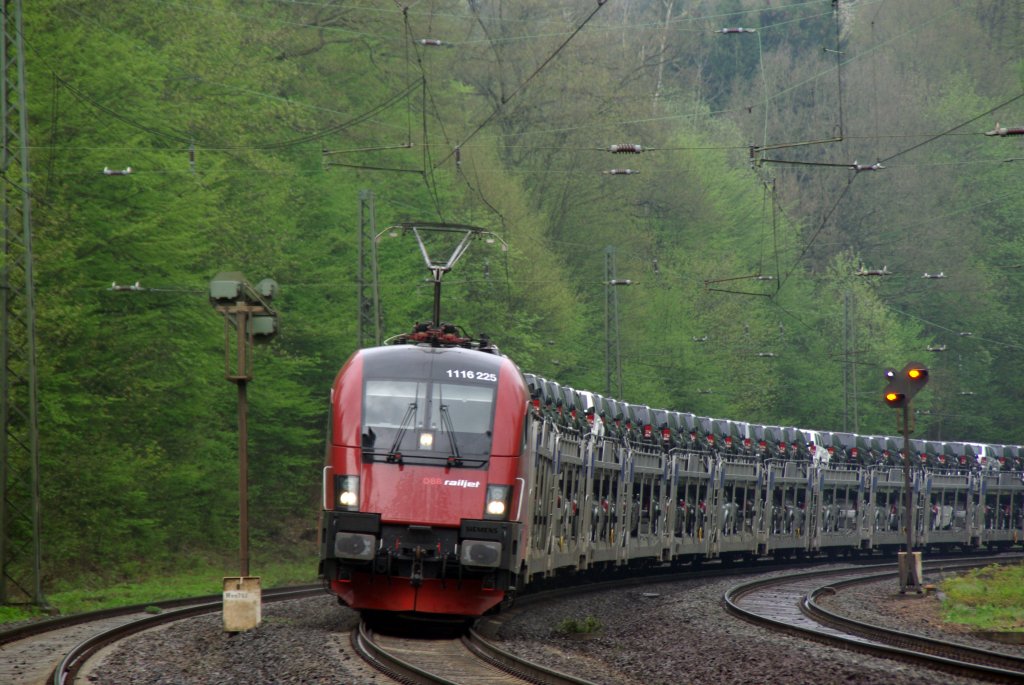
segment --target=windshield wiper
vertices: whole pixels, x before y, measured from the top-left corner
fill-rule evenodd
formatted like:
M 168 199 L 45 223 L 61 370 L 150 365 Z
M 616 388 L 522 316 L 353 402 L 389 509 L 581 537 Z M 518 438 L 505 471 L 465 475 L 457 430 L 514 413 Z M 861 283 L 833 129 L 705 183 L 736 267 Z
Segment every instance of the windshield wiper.
M 403 439 L 406 432 L 414 417 L 417 406 L 417 402 L 411 402 L 403 418 L 396 435 L 395 439 L 387 456 L 387 462 L 402 462 L 402 456 L 398 449 Z
M 449 465 L 460 466 L 464 465 L 456 441 L 455 432 L 447 405 L 442 404 L 439 409 L 442 426 L 448 436 L 453 456 L 449 456 L 447 461 Z

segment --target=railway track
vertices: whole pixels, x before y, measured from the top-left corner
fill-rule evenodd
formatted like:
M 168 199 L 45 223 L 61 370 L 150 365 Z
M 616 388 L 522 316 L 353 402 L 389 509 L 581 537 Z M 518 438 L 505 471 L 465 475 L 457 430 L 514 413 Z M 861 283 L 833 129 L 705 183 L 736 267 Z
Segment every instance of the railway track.
M 480 623 L 476 633 L 457 640 L 408 640 L 391 635 L 374 634 L 366 630 L 349 637 L 356 651 L 369 653 L 373 667 L 402 683 L 558 683 L 587 683 L 577 678 L 534 666 L 486 643 L 496 634 L 502 622 L 533 603 L 544 603 L 548 597 L 617 589 L 650 582 L 655 579 L 621 578 L 588 586 L 555 589 L 521 598 L 514 610 Z M 221 611 L 220 595 L 163 603 L 161 614 L 153 615 L 141 606 L 45 621 L 0 633 L 0 683 L 15 685 L 36 685 L 47 682 L 59 685 L 69 685 L 87 674 L 78 670 L 106 644 L 171 621 Z M 798 605 L 805 604 L 809 611 L 817 609 L 815 596 L 863 581 L 895 576 L 892 564 L 874 568 L 852 565 L 839 571 L 791 574 L 782 580 L 800 585 L 785 590 L 764 585 L 778 580 L 744 584 L 730 591 L 731 598 L 746 611 L 759 602 L 770 607 L 762 611 L 790 631 L 807 619 Z M 968 657 L 950 655 L 948 642 L 936 646 L 938 658 L 915 655 L 927 648 L 898 640 L 891 634 L 849 636 L 853 628 L 841 625 L 828 630 L 842 635 L 859 650 L 876 652 L 871 643 L 884 643 L 886 657 L 905 652 L 975 678 L 1021 682 L 1024 675 L 1019 659 L 1003 665 L 993 661 L 986 652 L 973 660 L 984 665 L 962 667 Z M 769 569 L 759 564 L 754 568 L 707 569 L 659 575 L 658 582 L 735 573 L 763 573 Z M 302 598 L 322 594 L 320 585 L 303 588 L 263 592 L 265 602 Z M 1022 558 L 1003 555 L 995 559 L 973 558 L 964 563 L 948 559 L 927 564 L 947 571 Z M 836 620 L 823 615 L 817 622 Z M 809 632 L 820 633 L 825 629 L 813 628 Z M 770 595 L 758 593 L 759 585 Z M 786 607 L 780 617 L 778 607 Z M 896 634 L 903 641 L 908 636 Z
M 94 654 L 105 646 L 129 635 L 180 619 L 216 612 L 222 609 L 222 595 L 212 595 L 205 597 L 176 600 L 104 610 L 32 623 L 0 633 L 0 681 L 6 685 L 39 685 L 45 683 L 64 685 L 72 682 L 79 669 Z M 319 585 L 262 591 L 262 602 L 282 601 L 321 594 L 324 589 Z M 154 606 L 161 612 L 152 613 Z
M 898 575 L 889 564 L 885 571 L 865 567 L 802 573 L 785 577 L 758 580 L 732 587 L 724 596 L 726 607 L 731 612 L 753 622 L 843 648 L 916 663 L 939 670 L 995 682 L 1024 683 L 1024 658 L 1004 653 L 906 633 L 842 617 L 821 607 L 815 600 L 824 594 L 888 578 L 896 579 Z M 926 563 L 925 568 L 949 571 L 962 570 L 1008 560 L 1003 557 L 998 559 L 973 559 L 961 562 L 945 561 Z
M 551 670 L 505 651 L 486 639 L 498 633 L 500 624 L 513 615 L 552 598 L 620 590 L 643 586 L 653 581 L 666 582 L 700 578 L 716 578 L 726 575 L 762 574 L 771 569 L 791 567 L 793 562 L 767 562 L 756 566 L 714 567 L 616 578 L 533 592 L 519 598 L 514 608 L 496 616 L 481 619 L 467 635 L 448 638 L 426 638 L 421 631 L 416 637 L 401 637 L 372 631 L 366 624 L 360 624 L 351 634 L 350 638 L 353 649 L 363 660 L 392 679 L 407 685 L 473 685 L 480 683 L 503 685 L 530 683 L 537 685 L 593 685 L 589 681 Z
M 435 639 L 392 636 L 372 632 L 364 622 L 353 631 L 351 638 L 353 647 L 361 657 L 380 671 L 397 681 L 409 685 L 522 685 L 526 683 L 537 685 L 594 685 L 588 681 L 552 670 L 510 654 L 489 642 L 474 630 L 455 638 Z
M 176 620 L 221 611 L 222 595 L 210 596 L 151 603 L 74 615 L 26 624 L 10 630 L 0 631 L 0 683 L 7 685 L 38 685 L 42 683 L 70 684 L 87 661 L 106 645 L 130 635 Z M 265 590 L 262 595 L 265 603 L 281 599 L 294 599 L 322 593 L 322 586 L 313 585 L 302 588 L 279 590 Z M 520 598 L 515 611 L 502 613 L 503 617 L 548 597 L 564 595 L 570 588 L 561 587 L 545 592 L 539 592 Z M 598 591 L 602 588 L 621 587 L 651 581 L 643 578 L 619 578 L 615 582 L 579 588 L 579 592 Z M 678 574 L 669 574 L 661 579 L 692 576 L 693 570 Z M 755 572 L 735 568 L 733 572 Z M 705 569 L 700 575 L 714 573 Z

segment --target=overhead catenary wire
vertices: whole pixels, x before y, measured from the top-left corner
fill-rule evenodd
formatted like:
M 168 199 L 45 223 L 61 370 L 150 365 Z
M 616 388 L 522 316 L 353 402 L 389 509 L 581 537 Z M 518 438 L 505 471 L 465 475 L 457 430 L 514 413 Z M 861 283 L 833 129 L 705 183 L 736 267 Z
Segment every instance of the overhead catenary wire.
M 517 86 L 506 96 L 502 96 L 497 107 L 466 136 L 457 144 L 461 147 L 478 133 L 515 97 L 553 60 L 559 55 L 562 51 L 587 25 L 605 5 L 605 0 L 598 0 L 597 6 L 591 12 L 561 44 Z M 435 166 L 438 167 L 446 162 L 454 155 L 454 150 L 440 160 Z
M 790 270 L 779 281 L 777 289 L 781 289 L 827 224 L 839 204 L 849 191 L 858 173 L 850 176 L 845 187 L 839 194 L 835 202 L 822 220 L 801 251 Z M 977 120 L 1013 103 L 1024 97 L 1024 91 L 986 111 L 941 133 L 887 157 L 875 164 L 881 169 L 881 164 L 935 141 L 947 133 L 955 131 Z M 817 166 L 838 166 L 831 163 L 823 163 L 807 162 L 802 164 Z M 802 162 L 791 162 L 800 164 Z
M 139 130 L 149 133 L 159 138 L 190 145 L 194 147 L 197 143 L 195 136 L 186 131 L 166 130 L 140 122 L 105 105 L 72 84 L 60 75 L 58 70 L 49 65 L 48 56 L 37 51 L 31 42 L 25 41 L 26 46 L 36 54 L 58 82 L 78 99 L 89 104 L 95 108 L 117 120 Z M 285 148 L 300 145 L 340 131 L 363 122 L 391 105 L 396 101 L 415 90 L 415 83 L 405 90 L 389 98 L 369 111 L 341 123 L 299 138 L 262 144 L 246 145 L 208 145 L 220 150 L 267 150 Z M 207 148 L 206 141 L 200 141 L 199 145 Z
M 1005 101 L 977 115 L 966 121 L 956 125 L 944 132 L 934 135 L 919 143 L 880 160 L 880 162 L 884 163 L 931 143 L 938 139 L 991 114 L 1023 98 L 1024 98 L 1024 92 L 1021 92 Z
M 571 171 L 567 170 L 562 173 L 571 173 Z M 429 145 L 424 145 L 425 147 L 429 147 Z M 530 173 L 532 173 L 531 171 Z
M 785 8 L 798 7 L 806 5 L 812 5 L 816 3 L 811 2 L 807 3 L 793 3 L 780 8 Z M 730 12 L 711 16 L 728 16 L 752 12 L 756 10 L 750 10 L 747 12 Z M 695 17 L 691 16 L 686 18 L 687 22 L 691 22 L 700 18 L 708 18 L 706 17 Z M 244 145 L 238 145 L 229 147 L 237 148 L 245 148 L 250 146 Z M 778 25 L 770 25 L 767 27 L 763 27 L 763 29 L 770 28 Z M 798 19 L 793 20 L 800 20 L 807 17 L 801 17 Z M 249 16 L 246 18 L 259 18 L 255 17 Z M 786 23 L 778 23 L 780 25 Z M 936 19 L 940 17 L 935 17 Z
M 675 18 L 672 23 L 692 23 L 703 22 L 709 19 L 722 20 L 729 18 L 760 14 L 767 12 L 777 12 L 811 6 L 820 6 L 824 0 L 802 0 L 798 2 L 761 7 L 740 9 L 714 14 Z M 414 9 L 420 4 L 418 0 L 406 8 L 411 16 L 419 15 L 455 19 L 466 19 L 470 16 L 466 12 L 438 11 L 432 7 L 418 12 Z M 379 4 L 347 4 L 345 10 L 378 14 L 393 14 L 395 9 L 383 7 Z M 279 4 L 290 6 L 305 6 L 320 8 L 334 4 L 329 1 L 321 0 L 270 0 Z M 560 19 L 547 20 L 532 16 L 526 19 L 507 18 L 503 20 L 512 23 L 528 23 L 532 25 L 552 24 L 561 26 L 565 23 Z M 621 30 L 622 26 L 609 24 L 597 26 L 603 30 Z M 654 24 L 640 23 L 638 24 L 629 24 L 627 28 L 642 28 Z M 470 12 L 474 9 L 473 3 L 468 3 Z M 398 5 L 399 11 L 403 7 Z
M 242 148 L 246 148 L 250 146 L 243 146 L 239 145 L 241 146 L 235 146 L 233 147 Z M 804 3 L 799 3 L 795 5 L 790 5 L 793 6 L 801 6 L 799 5 Z M 774 26 L 776 25 L 771 25 Z

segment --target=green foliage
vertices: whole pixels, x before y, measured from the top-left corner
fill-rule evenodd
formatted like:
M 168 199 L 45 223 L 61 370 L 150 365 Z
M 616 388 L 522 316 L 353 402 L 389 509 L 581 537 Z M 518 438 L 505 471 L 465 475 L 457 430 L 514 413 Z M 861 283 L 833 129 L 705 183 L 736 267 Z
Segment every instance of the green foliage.
M 559 623 L 555 630 L 556 633 L 567 634 L 589 634 L 597 632 L 603 627 L 599 620 L 592 616 L 588 616 L 583 619 L 569 618 L 565 619 Z
M 223 586 L 223 577 L 233 574 L 223 562 L 200 561 L 189 571 L 172 574 L 144 570 L 129 581 L 113 583 L 80 576 L 65 583 L 59 583 L 45 596 L 51 609 L 60 615 L 67 615 L 150 602 L 221 594 Z M 251 566 L 251 573 L 259 578 L 263 589 L 315 582 L 316 559 L 311 555 L 287 561 L 275 560 L 267 562 L 258 560 Z M 40 616 L 40 610 L 27 606 L 0 606 L 0 624 L 23 620 Z M 159 607 L 149 606 L 144 610 L 148 613 L 160 613 Z
M 943 602 L 943 615 L 947 621 L 969 625 L 979 630 L 1024 631 L 1024 566 L 1018 565 L 1003 566 L 995 565 L 979 569 L 975 569 L 943 581 L 941 588 L 945 596 Z
M 21 606 L 5 605 L 0 607 L 0 625 L 30 619 L 35 619 L 43 616 L 42 610 L 36 607 L 27 605 Z
M 610 3 L 541 70 L 586 14 L 537 0 L 470 4 L 448 0 L 409 8 L 215 0 L 196 6 L 123 2 L 78 4 L 49 0 L 26 7 L 44 479 L 44 565 L 51 586 L 78 575 L 119 580 L 144 573 L 147 562 L 171 569 L 235 546 L 237 535 L 236 387 L 224 379 L 224 321 L 206 302 L 206 283 L 221 270 L 280 282 L 281 334 L 257 352 L 249 391 L 250 515 L 254 548 L 279 555 L 313 546 L 329 383 L 357 344 L 359 193 L 374 192 L 377 231 L 409 219 L 475 224 L 497 233 L 509 248 L 476 242 L 445 280 L 442 318 L 491 337 L 522 368 L 580 388 L 605 391 L 607 333 L 617 318 L 626 400 L 716 416 L 821 429 L 891 433 L 892 417 L 880 402 L 880 368 L 921 356 L 927 344 L 955 340 L 957 354 L 931 358 L 932 382 L 914 406 L 932 412 L 918 422 L 927 437 L 1022 442 L 1016 313 L 1024 301 L 1018 181 L 1010 140 L 949 135 L 907 153 L 907 135 L 948 130 L 1007 100 L 1023 82 L 1015 31 L 1021 11 L 1001 2 L 888 2 L 876 9 L 840 2 L 844 68 L 835 80 L 833 15 L 819 6 L 772 8 L 751 0 L 704 3 Z M 432 285 L 410 235 L 377 243 L 385 338 L 432 314 Z M 847 168 L 751 164 L 749 145 L 832 139 L 844 140 L 779 149 L 771 155 L 820 164 L 897 155 L 885 173 L 852 174 Z M 615 253 L 616 276 L 637 282 L 618 291 L 618 316 L 606 311 L 606 249 Z M 861 265 L 888 266 L 898 276 L 872 281 L 853 275 Z M 634 141 L 652 150 L 639 156 L 610 155 L 604 147 Z M 459 44 L 430 50 L 408 38 L 430 33 Z M 756 26 L 758 34 L 720 35 L 722 25 Z M 624 165 L 642 170 L 631 177 L 600 173 Z M 109 286 L 139 281 L 143 291 L 115 292 Z M 919 279 L 928 270 L 949 273 L 941 282 Z M 840 131 L 838 81 L 843 83 L 844 128 Z M 134 174 L 108 177 L 99 171 L 130 167 Z

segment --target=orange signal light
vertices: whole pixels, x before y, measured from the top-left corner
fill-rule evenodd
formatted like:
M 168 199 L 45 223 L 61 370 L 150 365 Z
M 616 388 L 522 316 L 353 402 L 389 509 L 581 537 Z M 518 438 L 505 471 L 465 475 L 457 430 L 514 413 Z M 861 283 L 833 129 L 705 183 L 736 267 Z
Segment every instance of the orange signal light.
M 927 367 L 918 362 L 910 362 L 897 374 L 894 369 L 889 368 L 885 369 L 885 376 L 891 380 L 883 392 L 883 396 L 887 405 L 892 408 L 907 408 L 911 400 L 928 382 L 929 374 Z

